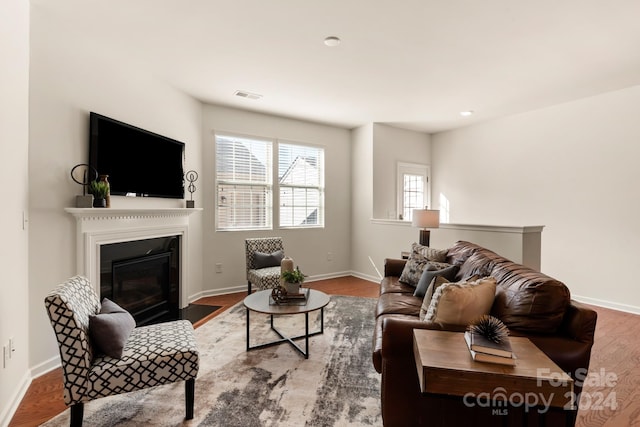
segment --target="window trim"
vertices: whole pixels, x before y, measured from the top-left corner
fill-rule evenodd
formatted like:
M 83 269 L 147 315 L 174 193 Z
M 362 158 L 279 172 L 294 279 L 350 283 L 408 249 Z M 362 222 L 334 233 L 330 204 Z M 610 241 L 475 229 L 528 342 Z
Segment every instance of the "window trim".
M 214 189 L 215 216 L 214 221 L 215 232 L 254 231 L 258 231 L 282 229 L 320 229 L 325 228 L 326 222 L 326 165 L 326 146 L 322 145 L 289 140 L 222 131 L 213 131 L 214 157 L 213 161 L 215 182 Z M 271 160 L 270 182 L 266 184 L 257 184 L 252 181 L 232 181 L 218 178 L 218 136 L 224 137 L 245 139 L 270 142 Z M 270 207 L 268 202 L 266 210 L 271 214 L 266 226 L 257 226 L 237 228 L 220 228 L 219 223 L 219 188 L 220 184 L 235 185 L 259 186 L 267 188 L 270 194 Z M 280 184 L 279 170 L 280 152 L 280 145 L 304 147 L 319 150 L 321 157 L 320 186 Z M 308 225 L 281 225 L 280 210 L 280 196 L 281 188 L 300 188 L 317 189 L 320 196 L 318 218 L 318 224 Z

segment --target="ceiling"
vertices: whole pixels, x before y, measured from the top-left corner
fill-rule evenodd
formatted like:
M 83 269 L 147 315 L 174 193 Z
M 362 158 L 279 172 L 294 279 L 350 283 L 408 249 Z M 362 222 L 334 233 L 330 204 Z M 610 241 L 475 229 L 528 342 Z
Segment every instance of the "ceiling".
M 560 0 L 327 0 L 321 1 L 283 0 L 31 0 L 32 9 L 58 29 L 83 39 L 86 45 L 130 67 L 138 67 L 202 101 L 352 128 L 374 122 L 432 133 L 640 84 L 640 0 Z M 322 44 L 326 36 L 338 36 L 343 42 L 334 48 Z M 261 94 L 262 98 L 254 100 L 233 95 L 238 90 Z M 460 111 L 474 110 L 472 117 L 461 117 Z

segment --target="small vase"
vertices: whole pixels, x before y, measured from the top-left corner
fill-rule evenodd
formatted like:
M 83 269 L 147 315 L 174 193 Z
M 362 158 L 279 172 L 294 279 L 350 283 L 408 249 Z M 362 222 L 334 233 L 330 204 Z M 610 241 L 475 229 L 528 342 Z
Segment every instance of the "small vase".
M 105 206 L 101 206 L 103 207 L 110 208 L 110 184 L 108 180 L 108 175 L 100 175 L 100 181 L 106 183 L 107 185 L 108 190 L 104 200 L 105 200 Z
M 102 198 L 94 198 L 93 201 L 93 207 L 96 208 L 105 208 L 106 206 L 106 199 Z

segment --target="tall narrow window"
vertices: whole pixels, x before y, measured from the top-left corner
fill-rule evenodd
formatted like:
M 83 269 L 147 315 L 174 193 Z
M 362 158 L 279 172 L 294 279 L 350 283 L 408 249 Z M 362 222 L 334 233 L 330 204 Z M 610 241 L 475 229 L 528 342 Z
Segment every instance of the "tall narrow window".
M 412 213 L 413 209 L 424 209 L 424 186 L 425 188 L 424 176 L 420 175 L 407 174 L 403 174 L 403 218 L 407 220 L 412 220 Z
M 322 148 L 285 143 L 279 143 L 278 148 L 278 168 L 280 227 L 318 227 L 324 226 L 324 152 Z
M 430 204 L 429 179 L 429 168 L 425 165 L 406 163 L 398 163 L 398 205 L 399 219 L 410 221 L 412 220 L 412 214 L 414 209 L 423 209 Z
M 216 206 L 217 230 L 264 229 L 272 228 L 272 141 L 265 139 L 250 138 L 228 135 L 216 135 Z

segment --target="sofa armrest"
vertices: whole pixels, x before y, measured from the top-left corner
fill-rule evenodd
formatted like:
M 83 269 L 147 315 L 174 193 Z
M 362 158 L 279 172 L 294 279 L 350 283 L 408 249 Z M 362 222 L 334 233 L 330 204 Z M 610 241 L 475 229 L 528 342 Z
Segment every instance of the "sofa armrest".
M 559 333 L 576 341 L 593 344 L 597 318 L 597 312 L 589 307 L 576 301 L 572 300 L 568 306 L 559 329 Z
M 397 426 L 424 425 L 415 421 L 424 416 L 424 401 L 420 389 L 413 350 L 413 329 L 455 330 L 464 331 L 465 327 L 429 323 L 415 319 L 397 318 L 389 317 L 382 320 L 382 345 L 380 351 L 381 392 L 381 408 L 384 425 Z M 374 364 L 376 354 L 374 352 Z
M 413 329 L 420 329 L 465 332 L 466 327 L 457 325 L 449 325 L 437 323 L 431 323 L 419 320 L 412 320 L 393 318 L 387 318 L 383 320 L 381 354 L 383 359 L 408 358 L 413 359 Z
M 400 277 L 401 275 L 407 260 L 403 259 L 396 259 L 386 258 L 384 261 L 384 276 L 386 277 L 391 276 Z

